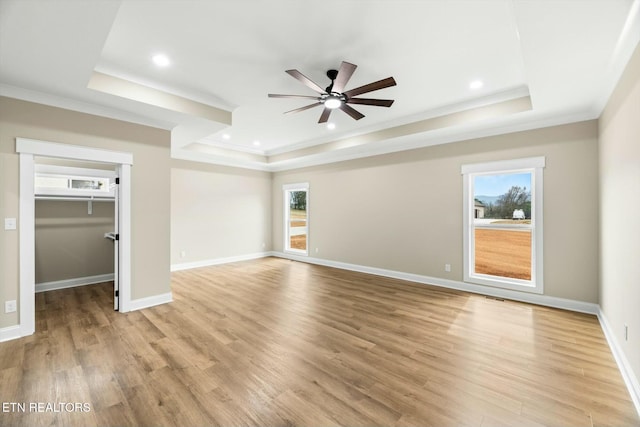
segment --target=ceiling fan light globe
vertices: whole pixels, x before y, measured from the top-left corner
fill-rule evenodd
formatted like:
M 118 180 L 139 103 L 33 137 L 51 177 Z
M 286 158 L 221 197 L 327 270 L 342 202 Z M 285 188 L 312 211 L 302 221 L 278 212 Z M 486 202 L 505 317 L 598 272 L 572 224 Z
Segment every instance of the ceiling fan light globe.
M 324 105 L 326 108 L 333 109 L 339 108 L 342 104 L 342 99 L 341 101 L 338 97 L 330 96 L 324 101 Z

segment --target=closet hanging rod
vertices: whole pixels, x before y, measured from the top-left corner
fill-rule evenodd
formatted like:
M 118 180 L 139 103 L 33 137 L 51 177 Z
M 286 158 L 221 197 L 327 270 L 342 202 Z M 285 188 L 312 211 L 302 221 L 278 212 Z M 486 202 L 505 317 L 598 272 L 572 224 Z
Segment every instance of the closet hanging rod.
M 114 202 L 115 198 L 95 197 L 89 197 L 85 196 L 81 197 L 63 196 L 53 196 L 49 195 L 43 196 L 36 195 L 35 198 L 37 200 L 62 201 L 80 201 L 85 202 L 89 201 L 100 202 Z

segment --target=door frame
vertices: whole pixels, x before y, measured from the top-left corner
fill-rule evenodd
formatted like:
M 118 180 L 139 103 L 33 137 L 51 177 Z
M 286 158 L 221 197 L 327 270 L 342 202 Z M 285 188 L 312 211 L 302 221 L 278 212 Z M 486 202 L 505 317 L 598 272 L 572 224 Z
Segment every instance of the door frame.
M 20 336 L 32 335 L 35 331 L 35 205 L 34 182 L 35 165 L 34 156 L 48 157 L 114 164 L 120 180 L 118 195 L 119 235 L 119 271 L 120 307 L 121 312 L 130 311 L 131 291 L 131 167 L 133 163 L 133 154 L 131 153 L 57 143 L 17 137 L 16 142 L 16 151 L 19 155 L 19 275 L 19 320 Z

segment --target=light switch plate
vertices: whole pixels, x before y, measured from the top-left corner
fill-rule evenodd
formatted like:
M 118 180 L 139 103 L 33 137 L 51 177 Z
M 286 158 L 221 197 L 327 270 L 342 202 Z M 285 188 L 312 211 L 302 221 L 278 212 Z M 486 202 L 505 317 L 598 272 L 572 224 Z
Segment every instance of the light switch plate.
M 6 301 L 5 304 L 5 313 L 11 313 L 16 311 L 17 309 L 17 307 L 16 300 L 12 300 L 10 301 Z
M 4 221 L 4 226 L 5 230 L 16 230 L 17 226 L 17 223 L 16 218 L 5 218 Z

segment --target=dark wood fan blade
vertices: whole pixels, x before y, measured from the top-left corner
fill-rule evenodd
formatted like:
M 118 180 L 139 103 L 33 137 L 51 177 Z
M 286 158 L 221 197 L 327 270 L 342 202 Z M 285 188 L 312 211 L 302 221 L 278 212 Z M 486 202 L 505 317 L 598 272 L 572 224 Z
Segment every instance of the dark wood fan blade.
M 365 116 L 353 108 L 346 104 L 342 104 L 339 108 L 353 118 L 353 119 L 358 120 L 364 117 L 366 117 Z
M 343 61 L 338 71 L 338 73 L 333 85 L 333 91 L 336 92 L 341 93 L 357 67 L 356 65 Z
M 298 112 L 302 111 L 315 107 L 319 105 L 322 105 L 322 102 L 318 102 L 306 106 L 291 110 L 284 112 L 284 114 L 286 114 Z
M 359 98 L 350 98 L 345 102 L 355 104 L 370 105 L 375 106 L 390 107 L 394 102 L 394 100 L 381 99 Z
M 287 73 L 318 93 L 323 94 L 325 93 L 325 90 L 297 70 L 293 69 L 294 70 L 286 70 L 286 74 Z
M 349 98 L 365 93 L 366 93 L 397 85 L 393 77 L 389 77 L 357 88 L 352 89 L 343 93 L 343 94 Z
M 320 98 L 316 96 L 300 95 L 296 95 L 276 94 L 268 94 L 268 97 L 273 98 L 295 98 L 314 99 L 319 100 Z
M 325 107 L 319 119 L 318 123 L 326 123 L 328 120 L 331 113 L 332 109 L 326 108 Z

